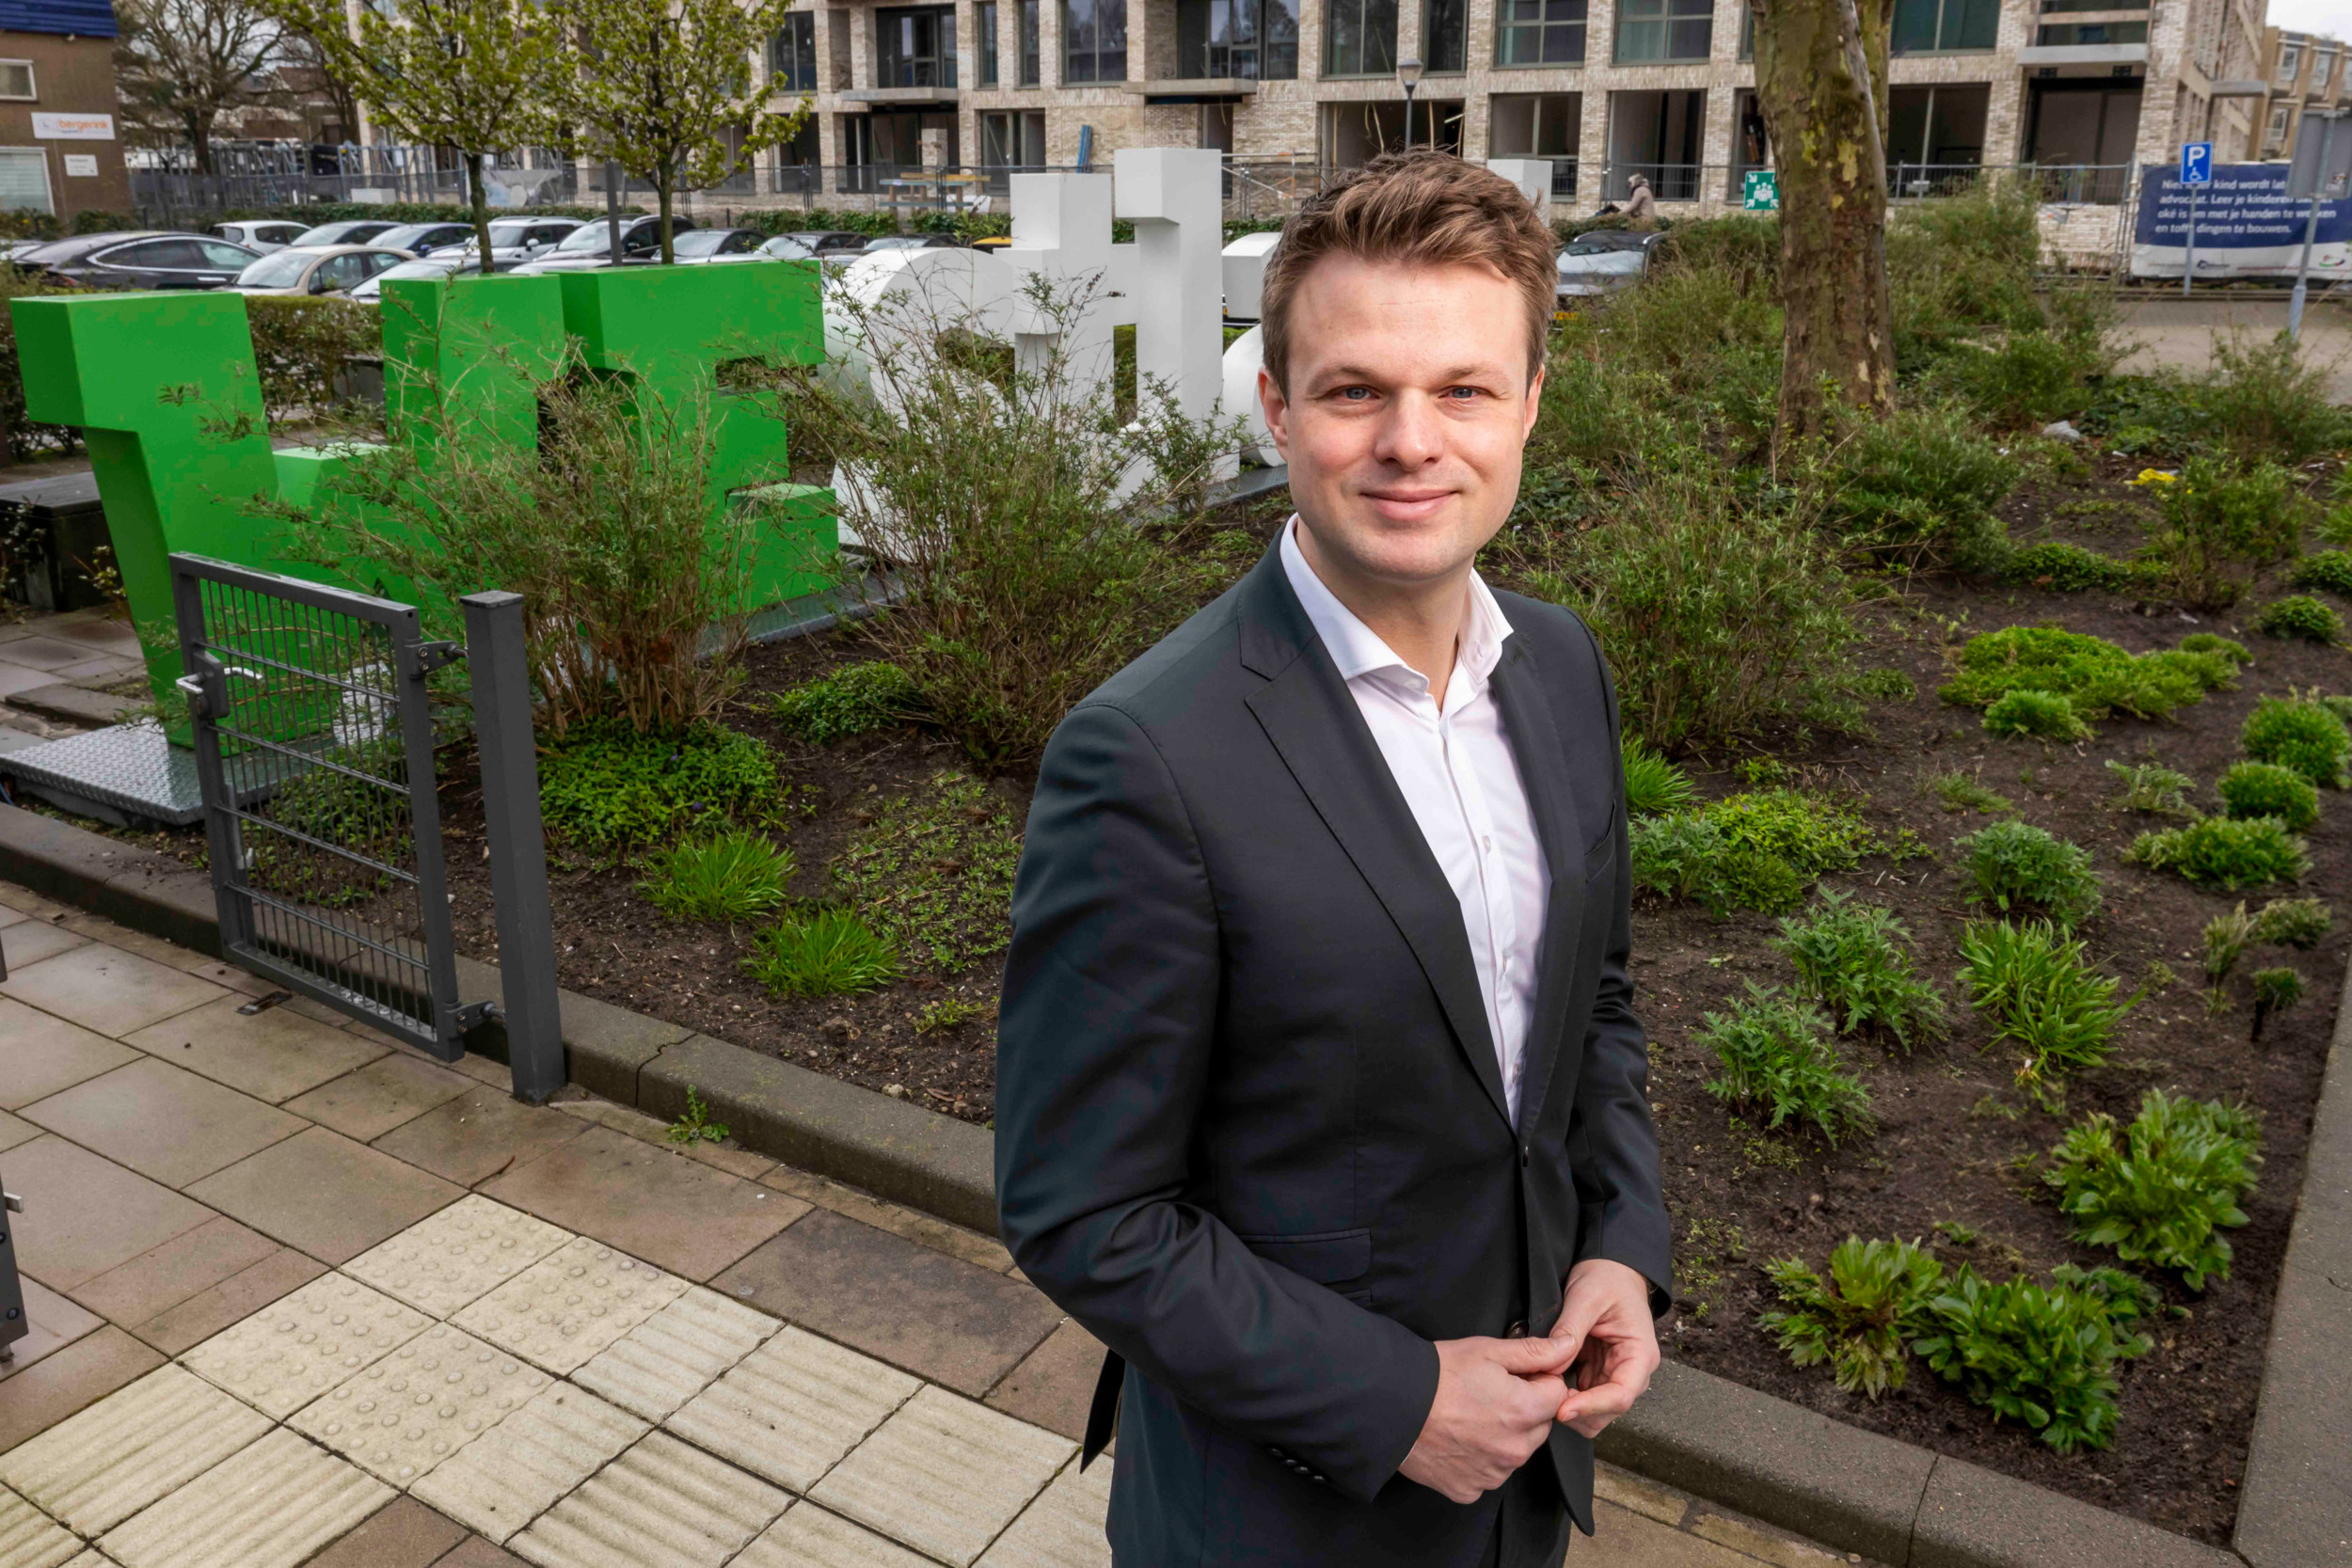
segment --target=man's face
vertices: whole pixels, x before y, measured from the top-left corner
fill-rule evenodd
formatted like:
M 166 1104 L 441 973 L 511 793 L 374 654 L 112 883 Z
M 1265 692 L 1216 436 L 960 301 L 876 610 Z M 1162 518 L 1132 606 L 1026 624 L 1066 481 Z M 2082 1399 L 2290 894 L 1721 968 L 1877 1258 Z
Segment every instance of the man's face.
M 1517 498 L 1524 443 L 1535 419 L 1542 374 L 1527 378 L 1527 308 L 1519 289 L 1491 270 L 1473 266 L 1409 267 L 1334 254 L 1315 263 L 1292 296 L 1287 394 L 1262 370 L 1258 389 L 1272 436 L 1288 463 L 1293 499 L 1317 554 L 1349 577 L 1401 588 L 1441 579 L 1466 566 L 1502 524 Z

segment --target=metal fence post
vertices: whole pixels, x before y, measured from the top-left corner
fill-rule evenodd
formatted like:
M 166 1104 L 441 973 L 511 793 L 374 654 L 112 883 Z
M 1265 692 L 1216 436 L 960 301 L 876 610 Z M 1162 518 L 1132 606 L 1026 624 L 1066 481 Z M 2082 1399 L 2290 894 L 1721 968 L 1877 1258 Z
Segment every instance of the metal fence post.
M 566 1080 L 535 757 L 521 595 L 499 590 L 462 597 L 498 933 L 502 1007 L 514 1096 L 529 1103 L 544 1103 Z

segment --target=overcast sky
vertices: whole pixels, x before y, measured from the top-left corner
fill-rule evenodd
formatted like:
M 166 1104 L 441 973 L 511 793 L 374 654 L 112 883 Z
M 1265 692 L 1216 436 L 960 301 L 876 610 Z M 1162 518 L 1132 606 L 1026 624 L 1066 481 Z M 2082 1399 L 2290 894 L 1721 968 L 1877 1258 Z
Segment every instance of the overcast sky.
M 2352 0 L 2269 0 L 2266 20 L 2269 24 L 2286 29 L 2328 34 L 2341 39 L 2352 39 Z

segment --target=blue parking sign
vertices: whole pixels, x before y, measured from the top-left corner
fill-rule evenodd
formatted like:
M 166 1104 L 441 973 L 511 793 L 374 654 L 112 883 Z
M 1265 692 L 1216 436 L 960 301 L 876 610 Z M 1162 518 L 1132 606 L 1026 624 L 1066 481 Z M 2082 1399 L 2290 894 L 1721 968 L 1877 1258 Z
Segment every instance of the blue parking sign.
M 2180 182 L 2185 185 L 2195 186 L 2208 185 L 2213 182 L 2212 142 L 2190 142 L 2183 145 L 2180 162 Z

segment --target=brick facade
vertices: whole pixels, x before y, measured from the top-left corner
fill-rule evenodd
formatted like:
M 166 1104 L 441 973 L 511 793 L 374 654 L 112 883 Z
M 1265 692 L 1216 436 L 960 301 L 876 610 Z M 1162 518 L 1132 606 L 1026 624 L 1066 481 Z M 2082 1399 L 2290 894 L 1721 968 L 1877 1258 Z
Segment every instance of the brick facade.
M 0 29 L 0 147 L 11 158 L 29 163 L 36 150 L 45 173 L 50 210 L 64 219 L 83 210 L 127 211 L 131 205 L 123 155 L 110 39 Z M 37 135 L 36 115 L 116 116 L 116 136 L 110 140 L 56 139 Z M 94 159 L 95 174 L 68 174 L 67 155 Z M 19 66 L 29 67 L 31 97 L 19 96 L 16 89 L 24 85 Z

